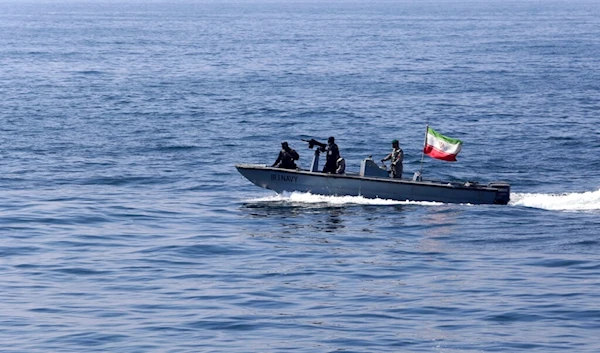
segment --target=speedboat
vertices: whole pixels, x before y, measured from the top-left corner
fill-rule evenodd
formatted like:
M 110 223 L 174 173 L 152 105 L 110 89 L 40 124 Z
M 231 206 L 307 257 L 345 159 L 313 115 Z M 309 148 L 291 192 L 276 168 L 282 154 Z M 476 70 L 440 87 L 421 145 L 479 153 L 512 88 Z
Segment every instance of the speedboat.
M 239 164 L 235 166 L 240 173 L 255 185 L 281 193 L 286 192 L 306 192 L 314 194 L 341 196 L 361 196 L 367 198 L 375 198 L 402 201 L 429 201 L 447 203 L 474 204 L 495 204 L 506 205 L 510 199 L 510 184 L 501 181 L 484 184 L 469 181 L 465 182 L 448 182 L 423 179 L 419 171 L 411 179 L 391 178 L 388 171 L 378 166 L 370 157 L 362 160 L 359 173 L 331 174 L 318 171 L 319 152 L 317 148 L 313 159 L 310 170 L 292 169 L 284 169 L 257 164 Z

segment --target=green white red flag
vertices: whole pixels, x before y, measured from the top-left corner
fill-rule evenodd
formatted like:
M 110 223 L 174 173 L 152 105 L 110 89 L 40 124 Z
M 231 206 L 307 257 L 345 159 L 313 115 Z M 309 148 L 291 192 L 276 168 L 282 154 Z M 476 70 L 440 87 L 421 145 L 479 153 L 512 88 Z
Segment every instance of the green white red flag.
M 425 154 L 433 158 L 448 161 L 456 161 L 456 155 L 460 152 L 462 145 L 462 141 L 457 139 L 451 138 L 443 135 L 435 131 L 435 130 L 427 126 L 427 133 L 424 150 Z

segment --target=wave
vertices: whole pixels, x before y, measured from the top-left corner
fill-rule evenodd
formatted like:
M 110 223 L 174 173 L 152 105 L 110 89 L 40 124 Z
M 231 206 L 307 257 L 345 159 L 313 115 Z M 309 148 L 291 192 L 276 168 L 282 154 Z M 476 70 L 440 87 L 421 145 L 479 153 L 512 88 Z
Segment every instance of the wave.
M 329 196 L 299 192 L 294 192 L 290 193 L 284 192 L 285 193 L 254 199 L 246 200 L 247 203 L 282 203 L 305 204 L 311 205 L 320 204 L 329 206 L 354 205 L 424 205 L 428 206 L 437 205 L 444 205 L 440 202 L 412 201 L 399 201 L 387 199 L 382 199 L 378 198 L 372 199 L 359 196 Z
M 579 193 L 549 194 L 517 193 L 511 194 L 511 200 L 509 205 L 530 207 L 550 210 L 573 211 L 587 211 L 600 210 L 600 189 L 595 191 Z

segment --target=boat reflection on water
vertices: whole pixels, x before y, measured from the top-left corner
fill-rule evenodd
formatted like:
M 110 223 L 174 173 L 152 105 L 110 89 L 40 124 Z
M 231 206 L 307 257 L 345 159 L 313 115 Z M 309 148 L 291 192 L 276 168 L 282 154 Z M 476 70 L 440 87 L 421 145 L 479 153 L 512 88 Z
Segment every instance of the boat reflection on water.
M 306 230 L 322 232 L 335 232 L 345 227 L 343 217 L 347 210 L 345 206 L 336 206 L 296 204 L 283 201 L 259 202 L 245 202 L 240 209 L 243 213 L 252 218 L 259 219 L 267 219 L 270 224 L 269 229 L 275 224 L 281 228 L 284 234 Z
M 349 236 L 358 236 L 362 234 L 375 232 L 376 227 L 385 226 L 390 222 L 388 215 L 393 212 L 394 226 L 399 226 L 404 217 L 402 213 L 409 205 L 405 203 L 388 200 L 375 200 L 358 197 L 341 197 L 317 195 L 302 193 L 283 194 L 260 199 L 244 201 L 240 209 L 245 215 L 259 222 L 258 225 L 264 225 L 266 229 L 272 229 L 274 222 L 282 230 L 282 234 L 298 233 L 302 234 L 319 232 L 334 233 L 340 233 L 347 232 Z

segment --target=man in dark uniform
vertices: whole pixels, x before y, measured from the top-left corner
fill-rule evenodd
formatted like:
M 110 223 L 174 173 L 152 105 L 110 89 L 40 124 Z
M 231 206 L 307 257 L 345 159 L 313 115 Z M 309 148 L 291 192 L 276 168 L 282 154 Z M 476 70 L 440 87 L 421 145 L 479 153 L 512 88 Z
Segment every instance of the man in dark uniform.
M 331 173 L 335 174 L 337 167 L 337 162 L 340 157 L 339 149 L 337 145 L 333 136 L 328 138 L 328 143 L 326 147 L 321 147 L 321 151 L 326 153 L 326 162 L 322 173 Z
M 399 146 L 399 140 L 392 140 L 392 152 L 382 159 L 381 161 L 384 162 L 391 159 L 391 178 L 401 178 L 403 170 L 403 161 L 404 155 L 403 151 Z
M 289 147 L 288 143 L 284 141 L 281 145 L 282 149 L 279 154 L 278 158 L 272 166 L 273 167 L 281 168 L 286 169 L 297 169 L 297 166 L 294 161 L 299 159 L 299 154 L 293 149 Z

